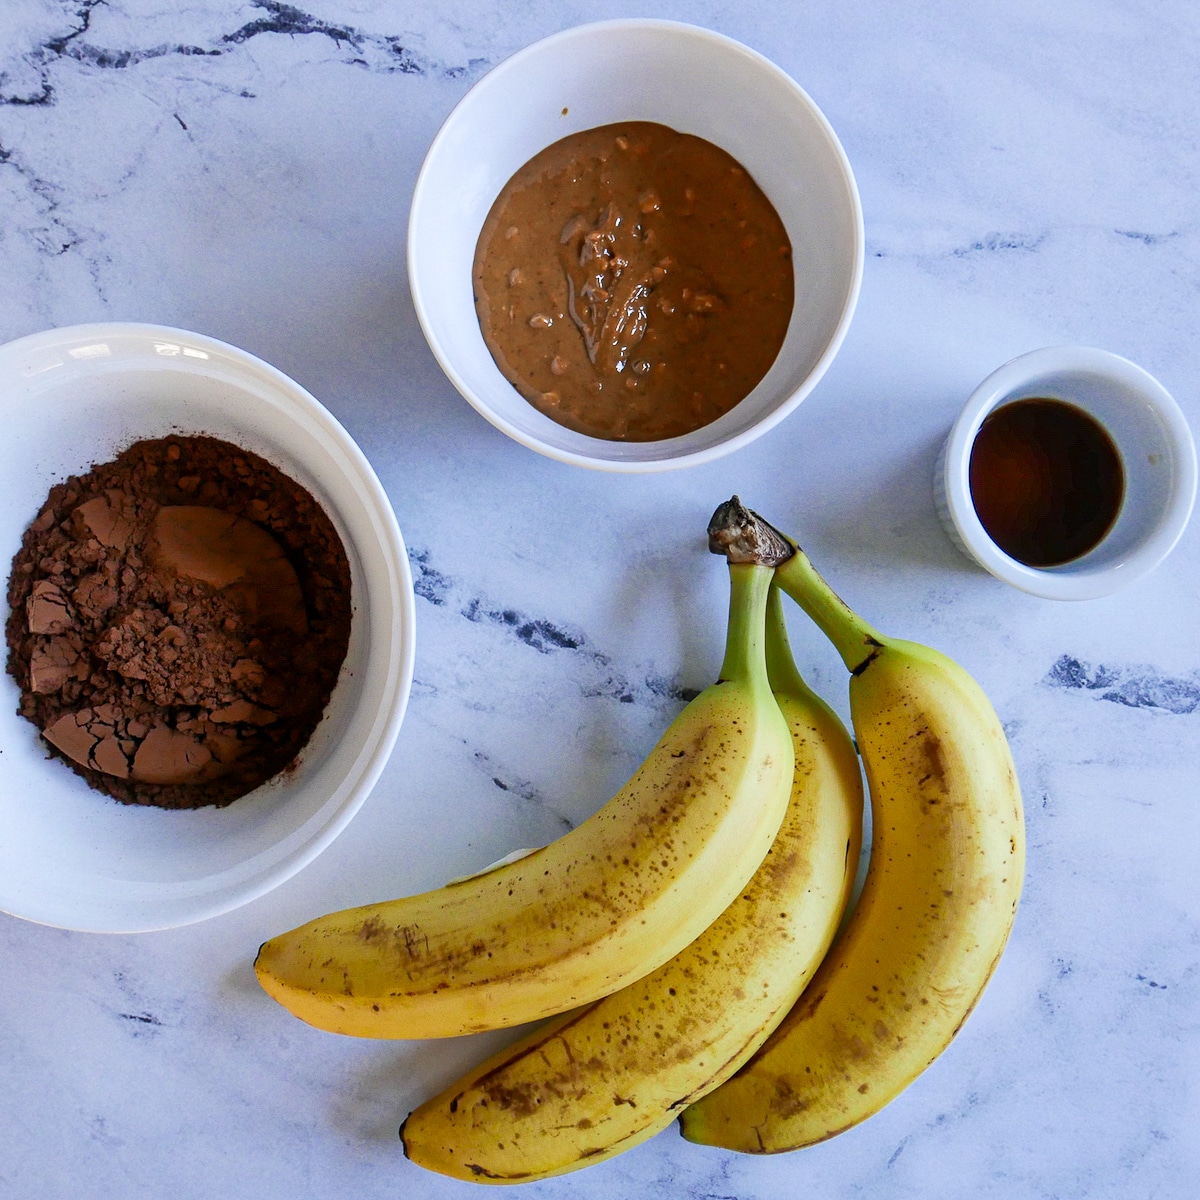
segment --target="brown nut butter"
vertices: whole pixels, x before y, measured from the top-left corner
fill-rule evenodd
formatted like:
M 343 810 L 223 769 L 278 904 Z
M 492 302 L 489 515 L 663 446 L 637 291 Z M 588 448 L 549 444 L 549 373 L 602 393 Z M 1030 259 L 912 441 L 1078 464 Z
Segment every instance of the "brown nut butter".
M 783 343 L 794 305 L 792 246 L 778 214 L 746 170 L 724 150 L 701 138 L 644 121 L 593 128 L 561 139 L 531 159 L 506 184 L 488 214 L 477 244 L 473 273 L 475 301 L 483 336 L 501 372 L 533 406 L 567 428 L 608 440 L 650 441 L 683 435 L 711 423 L 745 398 L 765 375 Z

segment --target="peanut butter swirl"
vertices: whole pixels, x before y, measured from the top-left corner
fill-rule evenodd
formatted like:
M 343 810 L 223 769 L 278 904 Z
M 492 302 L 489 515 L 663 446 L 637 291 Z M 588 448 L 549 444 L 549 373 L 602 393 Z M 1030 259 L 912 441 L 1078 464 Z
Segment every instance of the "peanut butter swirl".
M 703 139 L 651 123 L 635 122 L 582 131 L 556 142 L 519 169 L 497 198 L 480 233 L 474 268 L 475 301 L 484 337 L 501 371 L 535 407 L 568 428 L 609 440 L 646 441 L 679 436 L 710 423 L 739 403 L 757 385 L 779 352 L 791 317 L 794 293 L 791 243 L 776 211 L 744 168 L 722 149 Z

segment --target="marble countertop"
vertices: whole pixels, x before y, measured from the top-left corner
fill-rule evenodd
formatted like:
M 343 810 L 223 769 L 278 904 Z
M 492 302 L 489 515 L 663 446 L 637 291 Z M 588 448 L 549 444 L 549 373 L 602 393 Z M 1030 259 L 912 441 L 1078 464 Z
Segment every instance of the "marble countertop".
M 1200 428 L 1199 13 L 1187 0 L 892 4 L 817 0 L 788 12 L 767 0 L 624 3 L 354 0 L 4 0 L 0 27 L 0 342 L 53 326 L 97 320 L 146 320 L 209 333 L 265 357 L 311 390 L 356 437 L 389 491 L 412 555 L 418 602 L 418 662 L 409 710 L 388 769 L 357 817 L 325 854 L 273 893 L 223 917 L 166 933 L 128 937 L 76 934 L 0 916 L 5 985 L 0 994 L 0 1195 L 18 1200 L 239 1197 L 267 1200 L 466 1196 L 471 1189 L 405 1162 L 396 1129 L 408 1111 L 512 1034 L 430 1043 L 375 1043 L 315 1032 L 260 992 L 250 966 L 260 941 L 321 911 L 423 889 L 576 824 L 632 770 L 690 690 L 715 675 L 723 633 L 725 577 L 701 537 L 712 508 L 733 492 L 797 535 L 837 588 L 882 629 L 943 648 L 984 683 L 1007 728 L 1027 799 L 1028 883 L 1008 951 L 973 1017 L 935 1066 L 877 1117 L 824 1145 L 761 1160 L 687 1145 L 672 1128 L 621 1157 L 522 1194 L 599 1200 L 652 1194 L 714 1200 L 814 1197 L 1183 1200 L 1200 1176 L 1200 803 L 1200 521 L 1155 573 L 1111 598 L 1071 605 L 1016 594 L 960 557 L 936 523 L 930 483 L 936 451 L 967 394 L 1001 361 L 1036 346 L 1075 341 L 1121 352 L 1155 373 Z M 404 241 L 409 195 L 427 144 L 454 103 L 490 66 L 537 37 L 593 18 L 638 14 L 679 18 L 726 32 L 774 59 L 814 96 L 843 140 L 863 194 L 868 254 L 859 310 L 840 355 L 810 399 L 753 446 L 703 468 L 638 478 L 589 473 L 532 454 L 486 424 L 443 378 L 419 331 L 406 284 Z M 843 673 L 831 650 L 797 619 L 792 628 L 802 670 L 845 712 Z

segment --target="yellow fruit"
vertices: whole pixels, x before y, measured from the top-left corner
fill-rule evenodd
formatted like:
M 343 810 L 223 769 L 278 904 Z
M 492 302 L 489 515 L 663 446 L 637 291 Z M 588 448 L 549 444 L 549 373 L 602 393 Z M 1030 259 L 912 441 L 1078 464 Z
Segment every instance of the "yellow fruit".
M 752 1153 L 784 1152 L 829 1138 L 874 1114 L 916 1078 L 956 1035 L 989 979 L 1007 940 L 1020 893 L 1024 867 L 1024 832 L 1019 786 L 1005 735 L 986 695 L 963 669 L 933 649 L 880 635 L 844 606 L 799 551 L 776 571 L 779 584 L 800 603 L 836 645 L 850 671 L 851 716 L 868 780 L 874 830 L 866 884 L 853 914 L 793 1010 L 747 1064 L 733 1078 L 682 1113 L 681 1130 L 689 1140 Z
M 645 1139 L 670 1123 L 681 1108 L 727 1078 L 758 1046 L 793 1003 L 833 939 L 851 891 L 861 842 L 862 786 L 859 764 L 849 737 L 833 712 L 803 684 L 790 657 L 778 594 L 774 591 L 768 612 L 767 657 L 771 685 L 791 731 L 796 758 L 788 813 L 762 865 L 732 904 L 695 941 L 652 973 L 607 997 L 554 1020 L 499 1053 L 412 1112 L 401 1131 L 407 1157 L 432 1170 L 467 1180 L 508 1183 L 541 1179 L 597 1162 Z
M 772 574 L 770 565 L 732 564 L 730 620 L 721 678 L 685 707 L 627 785 L 595 815 L 554 843 L 505 866 L 434 891 L 327 915 L 264 943 L 254 966 L 263 989 L 300 1018 L 327 1031 L 378 1038 L 443 1037 L 519 1024 L 589 1003 L 654 970 L 698 936 L 738 894 L 770 848 L 788 802 L 793 760 L 790 734 L 770 691 L 764 659 L 763 616 Z

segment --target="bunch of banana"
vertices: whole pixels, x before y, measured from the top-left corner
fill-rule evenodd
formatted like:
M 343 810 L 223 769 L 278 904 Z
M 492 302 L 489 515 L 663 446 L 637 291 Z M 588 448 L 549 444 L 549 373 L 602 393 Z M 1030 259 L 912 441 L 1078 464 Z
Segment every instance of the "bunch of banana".
M 689 946 L 649 975 L 607 997 L 550 1022 L 487 1061 L 413 1112 L 400 1130 L 407 1156 L 422 1166 L 457 1178 L 495 1183 L 537 1180 L 600 1161 L 644 1140 L 672 1122 L 679 1110 L 723 1081 L 747 1059 L 790 1008 L 831 943 L 851 892 L 861 840 L 862 782 L 854 747 L 836 715 L 804 685 L 791 659 L 778 590 L 773 588 L 767 614 L 766 651 L 769 682 L 791 731 L 795 753 L 791 798 L 782 826 L 761 866 L 734 902 Z
M 681 1114 L 684 1138 L 756 1154 L 792 1150 L 832 1136 L 878 1111 L 921 1073 L 951 1041 L 980 995 L 1007 941 L 1023 878 L 1024 833 L 1019 789 L 1007 742 L 994 710 L 977 684 L 949 658 L 924 646 L 884 637 L 850 611 L 798 550 L 776 573 L 777 580 L 831 639 L 849 670 L 852 719 L 869 786 L 874 828 L 867 879 L 856 909 L 797 1004 L 763 1046 L 734 1077 Z M 753 516 L 738 505 L 737 521 Z
M 791 549 L 774 538 L 772 556 L 730 564 L 731 598 L 725 658 L 718 683 L 707 688 L 677 717 L 631 780 L 596 814 L 558 841 L 506 865 L 431 892 L 334 913 L 264 943 L 254 966 L 262 987 L 297 1017 L 331 1032 L 382 1038 L 444 1037 L 519 1024 L 588 1004 L 653 971 L 693 941 L 732 903 L 765 857 L 788 804 L 793 763 L 792 738 L 768 684 L 764 651 L 764 614 L 774 564 Z

